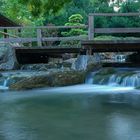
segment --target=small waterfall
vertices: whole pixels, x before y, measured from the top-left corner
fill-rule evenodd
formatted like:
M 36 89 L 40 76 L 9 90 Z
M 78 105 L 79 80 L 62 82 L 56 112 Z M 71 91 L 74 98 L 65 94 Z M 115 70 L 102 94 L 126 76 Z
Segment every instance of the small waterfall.
M 5 87 L 7 87 L 8 83 L 8 82 L 10 78 L 9 77 L 5 79 L 3 85 Z
M 100 74 L 100 71 L 95 71 L 97 72 L 93 72 L 88 75 L 85 82 L 87 84 L 93 84 L 106 85 L 115 86 L 130 87 L 140 87 L 140 72 L 137 73 L 125 71 L 124 73 L 123 71 L 119 72 L 118 71 L 114 74 L 103 74 L 105 75 Z
M 98 72 L 91 72 L 93 73 L 89 73 L 86 78 L 85 83 L 88 84 L 93 84 L 94 77 L 93 79 L 94 75 Z
M 75 63 L 73 63 L 72 68 L 72 69 L 77 70 L 85 70 L 87 66 L 88 61 L 88 57 L 85 55 L 82 55 L 78 56 L 78 57 Z
M 119 84 L 120 83 L 122 78 L 120 77 L 122 76 L 118 76 L 114 74 L 109 78 L 108 84 L 110 85 L 115 84 Z
M 72 69 L 77 70 L 86 70 L 89 63 L 91 63 L 95 62 L 95 60 L 93 56 L 91 55 L 79 55 L 77 59 L 72 65 Z
M 4 81 L 2 85 L 0 85 L 0 90 L 7 90 L 8 88 L 8 82 L 10 78 L 8 76 Z
M 131 86 L 136 87 L 140 86 L 140 77 L 137 75 L 133 75 L 135 76 L 129 76 L 124 78 L 122 81 L 121 85 L 124 86 Z
M 108 85 L 109 84 L 115 83 L 115 84 L 127 87 L 139 87 L 140 85 L 140 79 L 139 74 L 132 75 L 130 76 L 123 77 L 113 74 L 115 75 L 112 75 L 109 79 Z

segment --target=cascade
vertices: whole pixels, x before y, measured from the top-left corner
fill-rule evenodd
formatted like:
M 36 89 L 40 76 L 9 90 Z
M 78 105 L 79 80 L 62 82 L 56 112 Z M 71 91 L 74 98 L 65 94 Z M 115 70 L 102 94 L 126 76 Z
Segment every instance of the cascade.
M 139 74 L 135 74 L 130 76 L 123 77 L 113 74 L 115 75 L 112 75 L 109 79 L 109 80 L 108 84 L 115 83 L 122 86 L 131 87 L 129 86 L 133 87 L 137 87 L 140 86 L 140 75 Z
M 95 56 L 89 55 L 79 55 L 76 61 L 73 63 L 71 68 L 74 70 L 86 70 L 89 63 L 92 63 L 96 61 L 97 60 L 93 57 Z
M 132 71 L 132 75 L 130 72 L 130 74 L 126 72 L 116 72 L 115 74 L 111 74 L 103 75 L 98 74 L 99 71 L 95 71 L 97 72 L 93 72 L 88 75 L 85 82 L 87 84 L 92 84 L 107 85 L 127 87 L 140 87 L 140 72 L 133 73 Z M 100 79 L 99 77 L 100 75 Z
M 0 85 L 0 89 L 3 90 L 7 90 L 8 88 L 8 81 L 11 79 L 8 77 L 5 79 L 4 80 L 2 85 Z

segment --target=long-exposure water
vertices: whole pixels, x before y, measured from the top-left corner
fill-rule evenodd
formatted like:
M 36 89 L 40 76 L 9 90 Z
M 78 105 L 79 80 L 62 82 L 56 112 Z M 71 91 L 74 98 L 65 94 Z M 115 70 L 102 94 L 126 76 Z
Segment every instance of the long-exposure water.
M 140 102 L 140 96 L 139 92 L 131 87 L 117 87 L 94 85 L 77 85 L 77 86 L 49 89 L 33 90 L 29 91 L 13 92 L 6 92 L 0 94 L 0 140 L 140 140 Z

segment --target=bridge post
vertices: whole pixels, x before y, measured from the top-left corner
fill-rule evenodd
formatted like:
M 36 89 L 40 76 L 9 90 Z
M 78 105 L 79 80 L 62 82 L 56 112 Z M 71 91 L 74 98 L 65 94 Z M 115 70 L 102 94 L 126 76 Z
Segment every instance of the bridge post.
M 88 20 L 88 39 L 90 40 L 94 40 L 94 16 L 93 15 L 89 15 Z M 92 48 L 89 48 L 86 53 L 88 55 L 92 55 Z
M 38 47 L 42 47 L 42 36 L 41 29 L 37 29 L 37 43 Z
M 89 15 L 88 24 L 88 38 L 89 40 L 93 40 L 94 38 L 94 16 L 93 15 Z

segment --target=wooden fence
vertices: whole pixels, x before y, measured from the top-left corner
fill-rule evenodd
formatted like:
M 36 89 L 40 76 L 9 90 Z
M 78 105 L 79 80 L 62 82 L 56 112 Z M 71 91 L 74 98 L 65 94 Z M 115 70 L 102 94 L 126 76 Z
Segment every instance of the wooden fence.
M 140 19 L 140 13 L 90 13 L 89 16 L 88 25 L 80 26 L 49 26 L 31 27 L 0 27 L 0 33 L 1 37 L 0 38 L 0 42 L 15 43 L 24 43 L 37 42 L 37 46 L 40 47 L 42 46 L 43 42 L 47 42 L 64 41 L 73 41 L 90 40 L 94 40 L 95 33 L 101 34 L 106 33 L 104 34 L 121 33 L 140 33 L 140 27 L 136 28 L 95 28 L 95 17 L 98 16 L 112 17 L 117 16 L 119 17 L 124 16 L 128 17 L 135 16 L 139 17 Z M 49 34 L 53 36 L 44 35 L 44 32 L 47 31 L 54 32 L 58 30 L 69 30 L 72 29 L 83 29 L 87 31 L 87 36 L 77 36 L 63 37 L 59 35 L 53 35 L 53 33 L 51 33 Z M 10 31 L 7 33 L 5 33 L 5 30 Z M 4 37 L 1 36 L 4 35 Z
M 88 39 L 90 40 L 94 40 L 94 34 L 96 33 L 100 34 L 105 33 L 105 34 L 120 33 L 140 33 L 140 27 L 138 28 L 95 28 L 95 25 L 94 27 L 95 23 L 94 24 L 95 20 L 95 17 L 99 16 L 106 17 L 113 17 L 115 16 L 120 17 L 124 16 L 125 17 L 132 17 L 136 16 L 140 18 L 140 13 L 92 13 L 90 14 L 89 15 L 88 30 Z
M 56 34 L 54 37 L 53 32 L 57 31 L 56 32 L 61 29 L 65 30 L 76 29 L 83 29 L 87 30 L 88 25 L 87 27 L 86 25 L 84 26 L 49 26 L 31 27 L 0 27 L 0 34 L 3 35 L 3 38 L 0 38 L 0 41 L 10 43 L 8 42 L 15 43 L 22 43 L 37 42 L 38 47 L 40 47 L 42 46 L 42 42 L 47 42 L 64 41 L 79 41 L 85 39 L 89 38 L 88 37 L 84 35 L 75 36 L 65 37 L 60 37 Z M 45 31 L 51 32 L 53 33 L 48 33 L 51 35 L 49 36 L 45 36 Z M 2 30 L 6 30 L 10 32 L 6 33 Z M 6 39 L 5 37 L 6 35 Z

